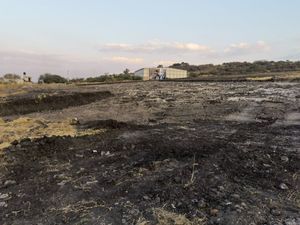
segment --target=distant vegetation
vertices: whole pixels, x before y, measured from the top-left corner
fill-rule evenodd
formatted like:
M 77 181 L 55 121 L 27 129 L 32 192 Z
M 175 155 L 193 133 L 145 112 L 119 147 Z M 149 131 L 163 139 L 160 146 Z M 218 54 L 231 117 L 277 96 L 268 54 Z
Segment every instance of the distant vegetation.
M 218 65 L 209 64 L 203 65 L 191 65 L 185 62 L 173 64 L 173 65 L 169 67 L 173 68 L 187 70 L 189 73 L 190 77 L 197 77 L 203 75 L 237 75 L 257 73 L 281 72 L 300 71 L 300 61 L 295 62 L 289 61 L 280 61 L 276 62 L 272 61 L 257 61 L 252 63 L 246 62 L 237 62 L 225 63 Z
M 2 77 L 5 79 L 14 80 L 21 79 L 21 76 L 17 74 L 6 74 Z
M 3 77 L 0 77 L 0 83 L 17 83 L 21 81 L 22 81 L 21 76 L 17 74 L 8 73 L 8 74 L 3 75 Z
M 44 83 L 48 84 L 53 83 L 67 83 L 68 81 L 67 79 L 59 75 L 56 75 L 47 73 L 42 75 L 39 78 L 38 82 L 40 83 Z
M 125 69 L 123 73 L 119 74 L 103 75 L 95 77 L 89 77 L 85 79 L 81 78 L 77 79 L 73 79 L 69 81 L 72 82 L 76 82 L 74 83 L 83 82 L 112 82 L 127 81 L 138 80 L 142 80 L 142 77 L 136 76 L 135 77 L 133 73 L 130 73 L 129 69 Z
M 86 79 L 86 82 L 110 82 L 123 81 L 138 80 L 142 80 L 142 77 L 135 76 L 132 74 L 115 74 L 113 75 L 104 75 L 96 77 L 91 77 Z

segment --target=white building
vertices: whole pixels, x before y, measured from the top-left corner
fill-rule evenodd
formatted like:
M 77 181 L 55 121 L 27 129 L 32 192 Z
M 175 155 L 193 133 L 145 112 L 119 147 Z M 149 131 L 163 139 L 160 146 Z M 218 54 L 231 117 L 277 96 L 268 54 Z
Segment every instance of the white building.
M 147 80 L 164 79 L 172 79 L 187 78 L 188 76 L 187 71 L 185 70 L 176 69 L 172 68 L 143 68 L 139 70 L 137 70 L 134 74 L 135 76 L 139 76 L 143 78 L 143 80 Z

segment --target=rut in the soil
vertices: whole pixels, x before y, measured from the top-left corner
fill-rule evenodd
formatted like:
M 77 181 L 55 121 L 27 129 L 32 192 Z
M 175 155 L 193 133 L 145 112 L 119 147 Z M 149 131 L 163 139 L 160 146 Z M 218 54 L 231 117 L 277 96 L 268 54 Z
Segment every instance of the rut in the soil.
M 79 92 L 70 94 L 62 95 L 64 94 L 55 95 L 41 94 L 25 98 L 13 98 L 5 102 L 0 104 L 0 116 L 22 115 L 30 113 L 37 112 L 52 110 L 59 110 L 70 107 L 75 106 L 85 105 L 97 101 L 113 96 L 111 92 L 107 91 L 100 92 L 91 92 L 81 93 Z

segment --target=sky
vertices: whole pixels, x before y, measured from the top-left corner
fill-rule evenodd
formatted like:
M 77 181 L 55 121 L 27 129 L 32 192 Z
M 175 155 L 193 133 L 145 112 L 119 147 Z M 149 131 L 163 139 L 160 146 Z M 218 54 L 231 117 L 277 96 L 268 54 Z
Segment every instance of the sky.
M 294 0 L 124 0 L 0 0 L 0 75 L 7 73 L 21 73 L 25 71 L 36 79 L 40 74 L 47 73 L 59 74 L 70 78 L 79 77 L 95 76 L 106 73 L 118 73 L 127 68 L 133 71 L 143 67 L 156 66 L 160 64 L 167 66 L 177 62 L 186 62 L 193 64 L 221 63 L 235 61 L 278 60 L 300 60 L 300 31 L 299 27 L 300 15 L 300 0 Z

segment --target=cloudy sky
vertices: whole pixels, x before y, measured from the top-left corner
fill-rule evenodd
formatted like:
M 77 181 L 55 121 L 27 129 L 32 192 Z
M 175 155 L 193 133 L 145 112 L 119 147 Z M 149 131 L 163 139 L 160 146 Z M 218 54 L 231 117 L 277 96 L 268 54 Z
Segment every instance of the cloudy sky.
M 300 60 L 300 31 L 299 27 L 300 15 L 300 1 L 295 0 L 178 0 L 52 0 L 0 0 L 0 74 L 9 73 L 20 73 L 25 71 L 36 78 L 41 74 L 46 72 L 55 73 L 70 77 L 91 76 L 107 73 L 122 72 L 126 67 L 133 71 L 141 67 L 155 66 L 161 64 L 167 66 L 175 62 L 188 62 L 192 64 L 220 63 L 234 61 L 275 60 Z

